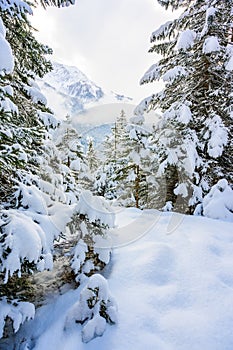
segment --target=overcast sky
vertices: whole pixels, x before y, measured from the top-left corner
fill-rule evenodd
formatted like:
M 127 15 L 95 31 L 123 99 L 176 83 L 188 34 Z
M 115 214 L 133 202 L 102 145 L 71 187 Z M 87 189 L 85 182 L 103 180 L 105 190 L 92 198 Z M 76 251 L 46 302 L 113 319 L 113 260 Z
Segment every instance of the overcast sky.
M 137 102 L 153 93 L 159 87 L 152 84 L 145 86 L 140 86 L 139 81 L 146 70 L 155 62 L 156 58 L 154 54 L 149 54 L 150 43 L 149 39 L 152 32 L 166 21 L 172 18 L 172 14 L 157 4 L 157 0 L 76 0 L 76 4 L 67 8 L 48 8 L 46 11 L 42 9 L 35 9 L 32 23 L 38 30 L 37 39 L 53 48 L 55 60 L 68 65 L 75 65 L 97 84 L 103 88 L 135 98 Z

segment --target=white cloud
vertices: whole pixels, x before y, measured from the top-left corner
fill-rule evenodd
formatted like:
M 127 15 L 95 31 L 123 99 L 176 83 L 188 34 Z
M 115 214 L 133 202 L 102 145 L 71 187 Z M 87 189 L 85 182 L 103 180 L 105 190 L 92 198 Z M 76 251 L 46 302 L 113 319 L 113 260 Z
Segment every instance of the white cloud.
M 40 30 L 37 36 L 42 42 L 47 44 L 53 48 L 54 52 L 54 59 L 69 65 L 75 65 L 85 73 L 94 81 L 102 87 L 111 90 L 130 96 L 135 97 L 137 101 L 153 93 L 155 89 L 155 85 L 151 85 L 140 87 L 138 82 L 149 66 L 153 64 L 155 60 L 155 56 L 147 53 L 150 46 L 149 39 L 151 34 L 157 27 L 172 15 L 167 12 L 153 0 L 76 0 L 76 5 L 61 9 L 53 8 L 48 8 L 46 12 L 42 9 L 36 9 L 32 21 L 34 26 Z

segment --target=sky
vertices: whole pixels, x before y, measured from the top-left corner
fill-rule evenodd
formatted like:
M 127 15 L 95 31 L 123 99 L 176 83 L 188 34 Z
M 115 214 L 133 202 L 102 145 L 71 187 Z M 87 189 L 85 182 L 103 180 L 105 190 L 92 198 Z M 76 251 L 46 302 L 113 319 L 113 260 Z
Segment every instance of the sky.
M 147 53 L 150 47 L 150 34 L 162 24 L 175 16 L 170 12 L 166 11 L 154 0 L 76 0 L 75 5 L 66 8 L 49 8 L 45 10 L 41 8 L 34 9 L 34 14 L 30 21 L 38 31 L 36 35 L 37 39 L 51 47 L 54 51 L 53 59 L 61 63 L 78 67 L 84 73 L 97 84 L 106 90 L 110 90 L 133 98 L 136 103 L 160 89 L 162 84 L 151 84 L 140 87 L 139 82 L 145 72 L 159 58 L 152 54 Z

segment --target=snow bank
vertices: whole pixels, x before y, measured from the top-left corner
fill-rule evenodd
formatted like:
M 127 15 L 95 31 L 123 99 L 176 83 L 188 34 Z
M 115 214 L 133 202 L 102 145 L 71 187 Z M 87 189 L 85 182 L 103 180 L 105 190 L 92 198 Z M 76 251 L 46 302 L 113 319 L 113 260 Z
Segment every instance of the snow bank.
M 23 339 L 33 339 L 34 343 L 31 347 L 35 350 L 43 350 L 48 348 L 59 350 L 85 350 L 110 350 L 134 349 L 163 350 L 228 350 L 232 349 L 233 339 L 232 327 L 233 321 L 233 296 L 232 292 L 233 284 L 233 228 L 231 223 L 200 217 L 188 216 L 172 213 L 160 213 L 159 220 L 155 220 L 146 235 L 141 235 L 139 239 L 114 251 L 113 266 L 108 281 L 109 287 L 117 301 L 118 307 L 118 321 L 116 326 L 107 327 L 103 337 L 97 337 L 87 344 L 82 343 L 82 325 L 70 321 L 64 332 L 64 325 L 68 319 L 72 320 L 82 319 L 86 311 L 86 305 L 84 301 L 84 310 L 80 309 L 80 295 L 78 290 L 69 292 L 39 310 L 34 320 L 18 333 L 16 340 L 17 345 Z M 131 222 L 130 228 L 131 232 L 138 228 L 138 221 L 132 219 L 136 212 L 131 209 L 127 209 L 117 214 L 117 222 L 124 224 Z M 144 227 L 148 220 L 146 213 L 144 217 Z M 153 211 L 148 211 L 148 216 L 154 216 Z M 92 334 L 91 325 L 87 335 Z M 92 284 L 91 289 L 95 288 L 97 284 Z

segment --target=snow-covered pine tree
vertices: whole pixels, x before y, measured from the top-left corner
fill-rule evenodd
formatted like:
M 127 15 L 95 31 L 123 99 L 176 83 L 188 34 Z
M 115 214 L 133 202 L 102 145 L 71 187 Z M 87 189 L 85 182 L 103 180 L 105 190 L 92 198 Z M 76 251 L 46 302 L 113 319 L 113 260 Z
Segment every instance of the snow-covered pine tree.
M 166 87 L 161 91 L 144 100 L 141 104 L 140 109 L 151 110 L 158 108 L 162 109 L 162 117 L 156 128 L 156 151 L 159 163 L 159 174 L 163 173 L 167 179 L 167 190 L 165 201 L 173 203 L 174 209 L 185 212 L 193 212 L 193 208 L 202 201 L 203 197 L 219 179 L 224 178 L 232 185 L 232 164 L 233 160 L 232 137 L 232 79 L 233 59 L 232 20 L 233 0 L 192 0 L 188 1 L 174 0 L 157 0 L 164 8 L 184 9 L 183 13 L 176 19 L 168 22 L 158 28 L 151 36 L 152 47 L 149 52 L 161 54 L 163 58 L 149 69 L 141 80 L 141 84 L 147 83 L 162 79 Z
M 56 132 L 56 144 L 58 149 L 60 150 L 62 163 L 77 173 L 77 177 L 85 163 L 85 157 L 83 148 L 81 144 L 81 137 L 78 133 L 76 129 L 72 126 L 71 119 L 68 115 L 65 121 L 62 122 Z
M 125 165 L 125 160 L 123 160 L 124 154 L 127 144 L 129 140 L 129 136 L 127 130 L 126 131 L 127 119 L 124 110 L 122 110 L 119 115 L 116 119 L 116 121 L 111 129 L 111 134 L 106 137 L 103 144 L 103 150 L 104 158 L 103 162 L 97 172 L 96 176 L 96 180 L 94 184 L 95 189 L 97 194 L 101 195 L 108 199 L 116 199 L 117 197 L 116 189 L 117 183 L 117 178 L 116 180 L 118 169 L 120 168 L 122 169 Z
M 40 92 L 35 82 L 35 76 L 41 77 L 51 69 L 51 65 L 44 56 L 52 52 L 47 47 L 37 42 L 33 35 L 33 30 L 27 17 L 32 11 L 29 5 L 24 1 L 0 1 L 0 47 L 1 51 L 0 62 L 0 137 L 1 141 L 0 150 L 0 190 L 1 194 L 0 207 L 0 304 L 1 311 L 0 322 L 0 338 L 2 337 L 5 321 L 9 318 L 13 320 L 13 328 L 15 332 L 27 318 L 33 317 L 34 307 L 31 303 L 19 301 L 19 286 L 26 288 L 26 284 L 18 282 L 17 278 L 35 269 L 40 271 L 52 268 L 53 241 L 64 229 L 72 214 L 72 210 L 62 203 L 61 195 L 58 186 L 54 186 L 43 179 L 43 168 L 47 161 L 47 152 L 49 145 L 48 135 L 46 129 L 58 123 L 46 107 L 46 99 Z M 58 212 L 62 213 L 58 221 Z
M 97 169 L 99 165 L 100 161 L 98 158 L 98 156 L 94 146 L 93 138 L 89 137 L 87 140 L 87 151 L 86 156 L 87 162 L 89 169 L 90 173 L 94 173 Z
M 8 196 L 12 192 L 13 178 L 19 178 L 19 169 L 35 171 L 35 157 L 42 152 L 41 148 L 41 144 L 44 137 L 44 127 L 38 116 L 41 113 L 48 111 L 45 106 L 46 102 L 45 98 L 37 89 L 37 87 L 33 80 L 36 74 L 40 76 L 48 72 L 51 68 L 51 64 L 45 59 L 44 55 L 52 52 L 47 47 L 38 43 L 32 35 L 32 28 L 25 14 L 18 16 L 15 8 L 16 14 L 12 15 L 13 10 L 2 10 L 1 13 L 3 31 L 9 44 L 9 51 L 11 54 L 12 67 L 11 72 L 14 74 L 1 74 L 1 153 L 0 161 L 1 175 L 1 200 L 6 200 Z M 30 12 L 30 7 L 24 2 L 25 12 Z M 6 72 L 3 66 L 3 71 Z
M 147 177 L 150 173 L 150 151 L 149 146 L 150 132 L 143 126 L 144 118 L 141 116 L 135 116 L 130 119 L 130 123 L 126 126 L 127 133 L 127 137 L 122 145 L 121 159 L 119 157 L 119 164 L 116 173 L 118 198 L 119 202 L 127 206 L 134 206 L 137 208 L 144 208 L 149 206 L 148 195 L 149 188 L 148 186 Z
M 115 123 L 111 129 L 111 134 L 107 136 L 103 144 L 104 146 L 104 151 L 103 151 L 106 164 L 110 162 L 112 163 L 117 162 L 118 159 L 123 155 L 124 151 L 124 144 L 127 143 L 128 137 L 128 135 L 126 131 L 127 119 L 124 110 L 121 110 L 120 114 L 116 119 Z

